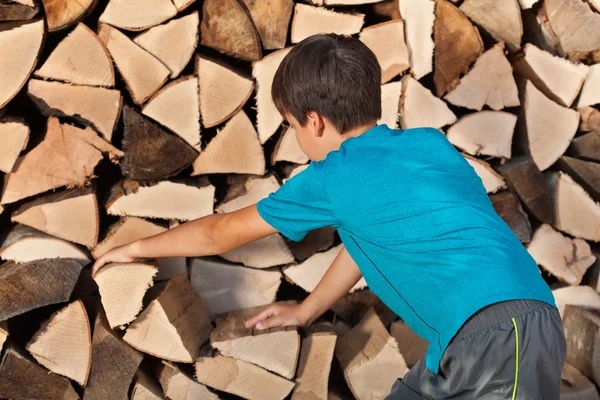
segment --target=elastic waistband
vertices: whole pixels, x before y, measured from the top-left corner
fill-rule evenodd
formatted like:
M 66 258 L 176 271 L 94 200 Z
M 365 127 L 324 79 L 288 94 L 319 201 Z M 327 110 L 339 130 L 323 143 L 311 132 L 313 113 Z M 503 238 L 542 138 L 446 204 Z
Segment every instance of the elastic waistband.
M 453 340 L 464 338 L 485 329 L 508 321 L 521 315 L 537 309 L 543 308 L 556 309 L 545 302 L 534 300 L 518 299 L 520 300 L 511 300 L 493 304 L 483 308 L 469 318 L 465 324 L 461 328 Z

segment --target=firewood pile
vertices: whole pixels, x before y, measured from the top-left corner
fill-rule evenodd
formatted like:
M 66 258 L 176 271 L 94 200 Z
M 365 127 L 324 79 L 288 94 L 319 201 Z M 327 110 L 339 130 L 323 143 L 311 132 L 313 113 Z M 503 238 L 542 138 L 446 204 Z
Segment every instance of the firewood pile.
M 594 354 L 600 349 L 600 247 L 600 71 L 600 2 L 596 0 L 303 0 L 0 0 L 0 259 L 0 398 L 15 399 L 286 399 L 383 399 L 396 379 L 424 355 L 427 345 L 370 292 L 364 279 L 312 326 L 259 331 L 244 328 L 243 321 L 275 301 L 301 301 L 313 290 L 343 246 L 333 228 L 316 229 L 298 244 L 277 234 L 217 257 L 188 259 L 180 257 L 110 265 L 91 277 L 90 263 L 110 249 L 209 214 L 234 211 L 263 199 L 304 168 L 309 161 L 272 103 L 269 90 L 278 65 L 294 44 L 315 33 L 332 32 L 356 36 L 374 51 L 382 68 L 382 123 L 399 128 L 430 126 L 443 130 L 480 176 L 495 208 L 531 253 L 554 292 L 565 323 L 568 351 L 562 382 L 563 399 L 599 399 L 600 361 Z

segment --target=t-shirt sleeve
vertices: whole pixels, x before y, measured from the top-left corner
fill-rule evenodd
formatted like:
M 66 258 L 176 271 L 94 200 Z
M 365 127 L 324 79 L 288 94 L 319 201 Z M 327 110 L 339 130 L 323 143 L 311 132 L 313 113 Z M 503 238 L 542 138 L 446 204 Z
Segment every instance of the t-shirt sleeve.
M 338 222 L 334 215 L 334 211 L 324 184 L 324 175 L 322 167 L 313 164 L 289 180 L 276 191 L 272 193 L 266 198 L 258 202 L 257 207 L 259 213 L 266 222 L 288 238 L 296 242 L 302 240 L 307 233 L 315 229 L 326 226 L 337 227 Z

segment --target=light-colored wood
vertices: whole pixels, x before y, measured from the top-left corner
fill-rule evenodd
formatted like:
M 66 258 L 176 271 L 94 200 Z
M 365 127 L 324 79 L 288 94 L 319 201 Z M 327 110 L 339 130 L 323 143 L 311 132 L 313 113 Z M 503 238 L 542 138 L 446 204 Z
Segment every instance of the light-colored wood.
M 564 310 L 567 305 L 579 306 L 594 309 L 600 310 L 600 294 L 590 287 L 588 286 L 583 285 L 579 286 L 568 286 L 553 290 L 553 295 L 561 316 L 564 316 Z
M 419 79 L 433 71 L 433 55 L 434 51 L 433 30 L 435 17 L 434 12 L 435 2 L 432 0 L 401 0 L 399 6 L 401 15 L 404 20 L 406 35 L 406 41 L 408 49 L 411 69 L 414 75 L 415 79 Z
M 520 105 L 517 86 L 514 79 L 511 66 L 504 54 L 504 43 L 498 43 L 478 58 L 473 67 L 461 80 L 457 87 L 444 96 L 444 99 L 453 104 L 475 110 L 480 110 L 486 105 L 495 110 L 501 110 L 506 107 L 511 107 Z
M 230 183 L 228 192 L 222 203 L 216 207 L 216 212 L 221 213 L 229 213 L 254 204 L 266 197 L 273 192 L 277 190 L 280 186 L 277 180 L 272 174 L 263 178 L 259 177 L 243 178 Z
M 169 69 L 155 57 L 136 44 L 120 31 L 106 24 L 101 24 L 98 31 L 98 36 L 107 48 L 111 55 L 124 80 L 133 100 L 137 104 L 142 104 L 156 92 L 166 81 L 170 74 Z
M 1 323 L 0 321 L 0 353 L 2 352 L 3 346 L 6 341 L 7 337 L 8 339 L 9 333 L 7 323 L 6 321 L 2 321 Z
M 296 400 L 314 399 L 315 400 L 328 400 L 328 383 L 337 337 L 334 332 L 328 332 L 324 331 L 310 334 L 302 340 L 302 345 L 297 373 L 296 374 L 296 384 L 291 399 Z
M 408 369 L 402 356 L 399 352 L 395 339 L 391 337 L 375 312 L 371 309 L 356 327 L 338 339 L 336 346 L 335 354 L 342 367 L 346 381 L 356 399 L 362 400 L 369 399 L 380 399 L 385 397 L 396 380 L 404 375 Z
M 123 217 L 110 226 L 104 238 L 91 252 L 92 256 L 97 259 L 110 250 L 114 248 L 137 240 L 164 232 L 167 228 L 141 218 L 133 217 Z
M 265 238 L 252 242 L 233 250 L 218 255 L 228 261 L 242 264 L 249 267 L 263 269 L 291 263 L 295 261 L 294 257 L 289 248 L 279 234 L 275 234 Z
M 24 85 L 35 67 L 37 60 L 45 35 L 44 20 L 39 21 L 19 26 L 9 30 L 0 31 L 0 70 L 5 72 L 0 75 L 0 110 L 17 94 Z M 6 73 L 6 71 L 19 71 L 19 74 L 11 73 Z
M 400 101 L 402 90 L 402 82 L 398 81 L 399 82 L 393 82 L 382 85 L 381 90 L 381 95 L 382 117 L 378 122 L 380 124 L 385 124 L 392 129 L 397 129 L 398 125 Z
M 195 363 L 196 378 L 199 382 L 213 388 L 240 396 L 249 400 L 262 400 L 266 399 L 277 400 L 282 400 L 290 393 L 295 383 L 265 370 L 248 362 L 227 357 L 217 356 L 213 358 L 205 357 L 199 357 Z
M 546 97 L 531 81 L 527 81 L 524 94 L 524 104 L 525 126 L 521 127 L 526 130 L 525 134 L 527 138 L 529 151 L 536 164 L 542 172 L 558 160 L 568 147 L 576 132 L 579 122 L 579 115 L 577 111 L 559 105 Z
M 562 372 L 560 390 L 560 400 L 600 400 L 600 396 L 596 387 L 592 381 L 591 381 L 569 363 L 565 362 Z
M 592 106 L 600 103 L 600 64 L 596 64 L 589 67 L 587 77 L 583 85 L 577 105 L 579 108 L 587 106 Z
M 508 159 L 512 158 L 511 157 L 512 138 L 517 121 L 517 116 L 506 112 L 486 110 L 467 115 L 450 127 L 447 131 L 447 138 L 453 144 L 471 155 L 486 155 Z
M 200 154 L 194 162 L 192 176 L 204 174 L 229 173 L 263 175 L 265 171 L 265 156 L 258 135 L 251 122 L 243 110 L 241 110 L 229 120 L 227 124 L 223 127 Z
M 417 363 L 421 358 L 425 357 L 429 343 L 414 332 L 402 321 L 396 321 L 391 324 L 390 329 L 390 334 L 396 341 L 400 352 L 409 367 L 411 367 Z
M 209 390 L 206 386 L 199 383 L 180 370 L 179 368 L 168 362 L 162 361 L 158 367 L 156 374 L 162 387 L 164 394 L 168 399 L 175 400 L 218 400 L 220 397 Z
M 7 173 L 11 172 L 20 153 L 25 150 L 29 140 L 30 131 L 29 126 L 22 122 L 18 121 L 0 121 L 0 142 L 2 145 L 0 148 L 0 171 Z
M 590 106 L 579 107 L 578 111 L 580 112 L 580 119 L 579 130 L 586 132 L 593 131 L 600 135 L 600 111 Z M 574 139 L 572 143 L 575 143 L 579 138 Z M 592 148 L 596 148 L 599 146 L 593 146 L 592 144 Z M 594 152 L 592 149 L 592 153 Z
M 256 94 L 257 120 L 257 129 L 261 143 L 265 143 L 277 130 L 283 121 L 283 117 L 279 112 L 273 102 L 271 94 L 272 85 L 275 74 L 284 57 L 288 54 L 291 48 L 287 48 L 272 53 L 261 60 L 253 63 L 252 75 L 256 80 L 257 89 Z
M 123 152 L 115 147 L 107 141 L 99 137 L 96 132 L 89 127 L 82 129 L 72 125 L 67 124 L 63 124 L 62 129 L 65 136 L 70 136 L 88 144 L 102 153 L 106 154 L 113 163 L 118 164 L 124 156 Z
M 90 261 L 89 255 L 79 247 L 71 243 L 43 233 L 25 225 L 16 225 L 9 231 L 8 235 L 0 247 L 0 258 L 7 260 L 12 260 L 20 263 L 38 260 L 46 258 L 72 258 L 77 260 L 84 265 Z
M 64 29 L 78 22 L 90 13 L 96 3 L 96 0 L 42 0 L 45 11 L 48 30 L 52 32 Z
M 534 234 L 530 244 L 527 247 L 528 251 L 540 266 L 560 280 L 571 285 L 576 285 L 580 284 L 584 274 L 587 270 L 596 260 L 591 251 L 589 244 L 583 240 L 577 238 L 571 239 L 554 230 L 549 224 L 543 224 Z
M 107 50 L 94 32 L 89 29 L 85 24 L 79 23 L 73 31 L 58 44 L 41 67 L 33 73 L 35 77 L 60 81 L 80 85 L 111 87 L 115 84 L 114 68 L 111 59 Z
M 11 221 L 29 226 L 53 236 L 81 244 L 89 248 L 96 246 L 98 240 L 99 224 L 99 214 L 98 205 L 95 194 L 92 190 L 74 189 L 44 196 L 22 206 L 12 214 Z
M 194 3 L 197 0 L 172 0 L 175 6 L 179 12 L 184 10 Z
M 519 50 L 523 33 L 523 27 L 520 7 L 517 0 L 510 0 L 502 2 L 491 0 L 465 0 L 460 6 L 460 10 L 476 24 L 480 26 L 499 42 L 505 42 L 512 52 Z
M 177 14 L 177 10 L 174 5 L 170 0 L 110 0 L 104 11 L 99 18 L 100 22 L 109 24 L 115 27 L 133 31 L 139 31 L 147 29 L 157 25 L 173 17 Z
M 135 382 L 132 390 L 131 397 L 132 400 L 159 400 L 163 399 L 163 395 L 162 390 L 155 378 L 141 368 L 139 368 L 136 375 L 134 382 Z
M 487 193 L 494 193 L 502 189 L 506 189 L 506 184 L 502 176 L 493 170 L 493 168 L 486 162 L 482 160 L 463 154 L 466 159 L 473 168 L 482 181 Z
M 556 228 L 573 236 L 596 242 L 600 242 L 600 205 L 591 198 L 587 192 L 568 175 L 561 172 L 550 174 L 549 182 L 554 194 L 555 214 L 555 226 Z
M 177 276 L 169 281 L 163 291 L 148 306 L 129 327 L 124 335 L 123 340 L 138 350 L 166 360 L 185 363 L 193 363 L 198 355 L 200 346 L 208 339 L 212 326 L 199 295 L 195 292 L 186 276 Z
M 382 1 L 383 0 L 310 0 L 317 4 L 320 2 L 325 3 L 323 4 L 329 6 L 346 5 L 357 5 L 374 3 Z
M 177 19 L 174 19 L 165 24 L 154 27 L 142 33 L 135 37 L 134 42 L 153 55 L 166 65 L 170 72 L 170 78 L 176 78 L 189 62 L 197 46 L 198 42 L 199 19 L 198 12 L 195 11 L 188 15 Z
M 600 1 L 596 0 L 585 0 L 590 6 L 591 8 L 597 12 L 600 12 Z
M 216 321 L 216 328 L 211 332 L 210 339 L 211 346 L 219 350 L 220 354 L 229 357 L 246 361 L 278 374 L 288 379 L 292 379 L 295 375 L 300 351 L 300 335 L 295 327 L 274 328 L 260 331 L 253 328 L 248 329 L 244 327 L 245 322 L 264 310 L 267 306 L 261 306 L 243 310 L 230 312 L 217 316 Z
M 91 364 L 92 350 L 90 324 L 84 304 L 80 299 L 69 304 L 52 315 L 48 320 L 43 323 L 27 345 L 27 349 L 38 362 L 53 372 L 67 377 L 74 380 L 82 386 L 86 385 Z
M 405 43 L 404 34 L 404 22 L 401 20 L 393 20 L 365 28 L 360 32 L 359 39 L 369 47 L 376 56 L 382 71 L 382 83 L 386 83 L 396 76 L 402 73 L 410 67 L 408 49 Z
M 283 183 L 285 184 L 285 182 L 295 176 L 309 167 L 309 164 L 305 164 L 307 165 L 302 165 L 294 167 L 290 172 L 286 179 L 283 179 Z
M 309 162 L 309 159 L 300 147 L 296 138 L 296 133 L 294 128 L 290 126 L 285 128 L 281 134 L 279 139 L 274 148 L 272 158 L 272 164 L 283 161 L 299 164 L 305 164 Z
M 241 109 L 253 93 L 254 87 L 254 82 L 248 77 L 234 71 L 231 67 L 220 61 L 218 62 L 206 56 L 199 54 L 196 58 L 196 74 L 199 78 L 199 100 L 203 126 L 209 128 L 217 125 L 227 120 Z
M 566 156 L 564 156 L 559 159 L 558 166 L 561 170 L 567 173 L 568 175 L 573 177 L 593 199 L 600 200 L 600 188 L 597 183 L 600 182 L 600 163 L 593 162 Z
M 285 268 L 283 272 L 286 277 L 294 283 L 302 288 L 309 293 L 313 291 L 321 280 L 335 259 L 344 247 L 340 244 L 324 252 L 317 253 L 310 257 L 302 263 Z M 350 294 L 356 290 L 366 288 L 367 284 L 363 277 L 349 290 Z
M 150 98 L 142 110 L 143 114 L 153 119 L 177 134 L 198 151 L 200 150 L 200 114 L 198 88 L 198 80 L 194 75 L 185 77 L 172 82 L 163 88 Z
M 457 119 L 454 113 L 448 107 L 444 101 L 434 96 L 431 92 L 412 77 L 407 76 L 402 79 L 402 94 L 400 104 L 400 117 L 401 127 L 404 129 L 422 127 L 430 127 L 439 128 L 454 123 Z
M 243 0 L 250 13 L 253 21 L 261 38 L 263 48 L 268 50 L 275 49 L 280 49 L 284 47 L 286 43 L 288 30 L 293 8 L 295 3 L 291 0 Z
M 275 296 L 281 282 L 282 273 L 276 269 L 263 270 L 247 268 L 216 259 L 194 258 L 191 263 L 190 270 L 190 278 L 193 288 L 201 297 L 204 305 L 211 319 L 216 315 L 228 312 L 269 304 L 275 300 Z
M 111 328 L 118 328 L 123 329 L 123 327 L 133 321 L 142 309 L 142 300 L 146 292 L 153 284 L 152 278 L 157 272 L 157 268 L 152 264 L 132 262 L 134 263 L 110 263 L 98 271 L 93 277 L 94 280 L 98 286 L 103 307 L 106 312 L 106 316 Z
M 359 33 L 364 23 L 365 15 L 360 13 L 342 13 L 323 8 L 297 3 L 294 8 L 294 13 L 292 21 L 290 37 L 292 43 L 297 43 L 310 36 L 322 33 L 332 33 L 348 35 Z
M 37 4 L 33 1 L 35 0 L 14 0 L 14 2 L 31 7 L 35 7 L 36 5 Z
M 520 5 L 523 10 L 529 9 L 533 7 L 533 5 L 537 3 L 540 0 L 519 0 Z
M 513 67 L 516 73 L 530 80 L 545 96 L 558 103 L 567 107 L 571 105 L 577 96 L 587 76 L 588 67 L 581 64 L 574 64 L 560 57 L 555 56 L 536 47 L 530 43 L 527 43 L 524 48 L 524 56 L 514 63 Z

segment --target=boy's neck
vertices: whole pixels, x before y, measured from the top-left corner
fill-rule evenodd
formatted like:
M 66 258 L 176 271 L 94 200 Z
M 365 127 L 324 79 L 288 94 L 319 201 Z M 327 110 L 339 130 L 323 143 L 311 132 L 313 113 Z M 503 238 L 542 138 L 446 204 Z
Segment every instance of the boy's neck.
M 377 122 L 375 122 L 354 128 L 351 130 L 343 134 L 339 134 L 340 138 L 340 146 L 343 141 L 344 141 L 350 138 L 357 137 L 361 135 L 371 129 L 377 126 Z

